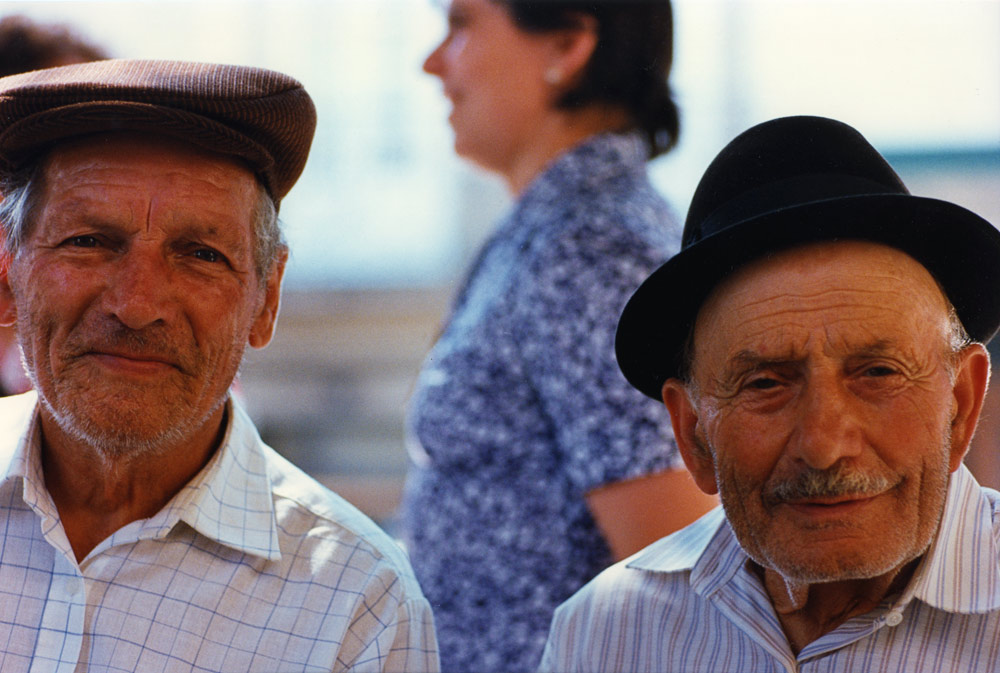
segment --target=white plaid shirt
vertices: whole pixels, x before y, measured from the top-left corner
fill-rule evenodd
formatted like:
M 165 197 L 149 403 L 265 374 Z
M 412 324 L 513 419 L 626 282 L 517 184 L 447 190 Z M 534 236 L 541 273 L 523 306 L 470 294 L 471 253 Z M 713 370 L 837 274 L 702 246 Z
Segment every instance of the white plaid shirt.
M 222 447 L 205 468 L 156 515 L 124 526 L 77 563 L 42 477 L 35 395 L 0 400 L 0 672 L 130 671 L 283 672 L 302 671 L 433 671 L 439 667 L 432 615 L 401 549 L 363 514 L 316 483 L 261 442 L 248 416 L 230 401 L 229 427 Z
M 756 574 L 747 568 L 747 559 L 719 507 L 689 527 L 659 541 L 602 573 L 556 611 L 541 671 L 713 673 L 723 672 L 758 673 L 982 673 L 1000 671 L 1000 493 L 980 487 L 964 466 L 952 475 L 940 530 L 905 590 L 868 613 L 852 618 L 793 655 L 769 599 Z

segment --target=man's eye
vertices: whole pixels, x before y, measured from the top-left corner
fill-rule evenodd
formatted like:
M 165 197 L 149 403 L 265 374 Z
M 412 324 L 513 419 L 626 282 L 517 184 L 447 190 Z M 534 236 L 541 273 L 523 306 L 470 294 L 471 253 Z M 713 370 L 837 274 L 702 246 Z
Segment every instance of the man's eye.
M 890 376 L 896 373 L 896 371 L 890 367 L 884 366 L 873 366 L 864 370 L 864 375 L 868 377 L 883 377 Z
M 203 249 L 205 248 L 197 250 L 193 252 L 194 257 L 202 261 L 210 262 L 212 263 L 220 261 L 221 255 L 216 251 L 209 249 Z
M 86 235 L 82 236 L 76 236 L 69 239 L 68 243 L 74 247 L 89 248 L 97 247 L 99 243 L 98 239 L 93 236 Z
M 755 390 L 770 390 L 779 385 L 777 380 L 770 378 L 757 378 L 748 382 L 746 387 Z

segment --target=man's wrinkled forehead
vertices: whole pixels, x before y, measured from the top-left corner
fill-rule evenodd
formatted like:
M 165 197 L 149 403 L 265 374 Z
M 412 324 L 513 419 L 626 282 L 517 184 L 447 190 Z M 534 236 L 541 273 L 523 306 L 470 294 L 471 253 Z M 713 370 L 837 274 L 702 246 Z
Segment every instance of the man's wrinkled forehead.
M 51 147 L 39 160 L 36 171 L 40 199 L 38 206 L 43 208 L 59 195 L 51 193 L 53 189 L 65 189 L 69 185 L 81 187 L 93 182 L 97 187 L 113 170 L 116 182 L 142 181 L 153 169 L 157 172 L 173 170 L 195 178 L 218 193 L 220 205 L 228 203 L 249 213 L 256 203 L 258 194 L 263 187 L 259 179 L 242 160 L 205 149 L 178 139 L 160 135 L 126 131 L 88 135 L 64 140 Z M 192 176 L 192 167 L 197 167 Z
M 939 319 L 942 333 L 947 333 L 950 316 L 950 306 L 938 283 L 924 267 L 906 253 L 884 245 L 861 241 L 839 241 L 812 244 L 785 250 L 747 264 L 731 274 L 715 287 L 700 309 L 693 334 L 694 363 L 697 368 L 699 358 L 725 344 L 745 351 L 748 344 L 758 344 L 747 353 L 754 357 L 771 350 L 776 358 L 780 349 L 802 351 L 811 335 L 808 326 L 813 325 L 831 345 L 838 340 L 851 348 L 867 347 L 884 339 L 876 334 L 887 331 L 904 337 L 915 331 L 936 332 L 937 328 L 916 322 L 917 315 Z
M 173 155 L 184 154 L 205 159 L 223 165 L 231 165 L 253 177 L 257 184 L 262 184 L 259 178 L 242 158 L 207 149 L 195 143 L 171 136 L 133 131 L 110 131 L 82 135 L 64 139 L 48 147 L 31 162 L 45 171 L 50 166 L 54 157 L 72 156 L 78 159 L 93 156 L 105 156 L 110 152 L 119 156 L 123 161 L 127 161 L 135 148 L 148 148 L 151 152 L 160 154 L 167 158 Z

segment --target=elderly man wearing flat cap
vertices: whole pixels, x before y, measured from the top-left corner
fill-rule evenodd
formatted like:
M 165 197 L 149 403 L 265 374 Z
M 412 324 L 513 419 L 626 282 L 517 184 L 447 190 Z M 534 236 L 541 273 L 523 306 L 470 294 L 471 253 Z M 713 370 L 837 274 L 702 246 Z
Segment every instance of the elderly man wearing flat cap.
M 246 67 L 151 61 L 105 61 L 0 78 L 0 210 L 5 258 L 0 283 L 0 318 L 15 325 L 26 368 L 37 392 L 0 401 L 0 671 L 435 671 L 438 664 L 431 612 L 400 549 L 362 514 L 297 470 L 262 443 L 247 415 L 228 394 L 246 346 L 264 347 L 273 335 L 287 250 L 277 223 L 277 208 L 303 169 L 316 122 L 312 101 L 297 81 L 278 73 Z
M 978 418 L 989 375 L 989 358 L 983 346 L 1000 326 L 1000 234 L 984 219 L 952 203 L 912 196 L 882 157 L 852 127 L 824 118 L 791 117 L 760 124 L 733 140 L 706 170 L 691 204 L 680 253 L 653 273 L 634 294 L 620 318 L 616 347 L 620 368 L 635 387 L 668 407 L 679 447 L 700 489 L 721 495 L 722 507 L 604 572 L 557 610 L 541 668 L 558 671 L 969 673 L 1000 670 L 1000 495 L 977 484 L 962 462 Z

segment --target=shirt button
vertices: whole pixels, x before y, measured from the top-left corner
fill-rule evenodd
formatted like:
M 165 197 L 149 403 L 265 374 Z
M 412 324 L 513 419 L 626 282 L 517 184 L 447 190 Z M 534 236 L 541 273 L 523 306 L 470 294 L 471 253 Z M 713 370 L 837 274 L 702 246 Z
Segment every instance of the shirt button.
M 64 585 L 66 591 L 69 595 L 74 596 L 79 593 L 82 588 L 82 580 L 77 577 L 68 577 Z
M 903 617 L 901 613 L 897 610 L 892 610 L 887 614 L 885 618 L 885 622 L 888 626 L 893 627 L 897 626 L 903 621 Z

